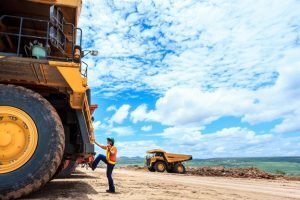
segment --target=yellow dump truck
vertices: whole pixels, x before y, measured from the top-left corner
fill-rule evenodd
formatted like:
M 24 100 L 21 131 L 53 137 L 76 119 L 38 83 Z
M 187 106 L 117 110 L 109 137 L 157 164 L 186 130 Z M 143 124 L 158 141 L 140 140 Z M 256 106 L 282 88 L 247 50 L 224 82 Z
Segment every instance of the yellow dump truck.
M 92 112 L 98 106 L 91 106 L 90 90 L 87 84 L 87 66 L 82 63 L 81 59 L 87 54 L 96 54 L 95 50 L 86 52 L 81 49 L 82 41 L 82 31 L 77 25 L 82 3 L 81 0 L 0 0 L 0 7 L 0 199 L 9 199 L 18 198 L 40 188 L 62 170 L 68 168 L 69 164 L 87 163 L 93 161 L 94 149 L 94 136 L 92 124 Z
M 147 151 L 147 154 L 145 163 L 149 171 L 154 172 L 162 172 L 166 171 L 170 173 L 178 173 L 182 174 L 186 173 L 186 170 L 184 164 L 183 166 L 183 162 L 187 161 L 192 160 L 192 156 L 190 155 L 178 154 L 168 153 L 163 150 L 159 149 L 155 149 Z

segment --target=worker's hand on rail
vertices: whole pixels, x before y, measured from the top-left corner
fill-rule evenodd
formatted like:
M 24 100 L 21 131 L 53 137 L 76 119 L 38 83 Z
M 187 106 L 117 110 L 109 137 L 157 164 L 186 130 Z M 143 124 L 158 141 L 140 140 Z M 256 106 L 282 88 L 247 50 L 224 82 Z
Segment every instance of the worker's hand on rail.
M 101 146 L 103 145 L 101 145 L 95 141 L 94 142 L 95 144 L 100 147 Z
M 101 148 L 105 150 L 107 149 L 107 146 L 105 146 L 96 142 L 95 140 L 94 143 Z

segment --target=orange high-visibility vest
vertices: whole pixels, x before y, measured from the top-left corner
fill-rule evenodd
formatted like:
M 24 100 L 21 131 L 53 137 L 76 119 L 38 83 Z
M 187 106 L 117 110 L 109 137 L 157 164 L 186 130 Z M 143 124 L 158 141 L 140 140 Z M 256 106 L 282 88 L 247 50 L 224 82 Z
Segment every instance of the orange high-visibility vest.
M 109 149 L 107 147 L 106 150 L 106 158 L 108 163 L 111 164 L 116 164 L 116 162 L 117 148 L 114 146 L 112 146 L 111 149 L 111 151 L 114 151 L 114 154 L 111 154 Z

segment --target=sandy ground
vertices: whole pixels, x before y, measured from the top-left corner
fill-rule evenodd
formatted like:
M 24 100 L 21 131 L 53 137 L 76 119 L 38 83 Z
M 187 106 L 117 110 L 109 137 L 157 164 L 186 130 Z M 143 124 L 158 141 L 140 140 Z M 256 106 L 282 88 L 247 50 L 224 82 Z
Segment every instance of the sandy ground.
M 105 169 L 98 169 L 93 172 L 91 170 L 79 169 L 70 179 L 56 179 L 47 184 L 44 188 L 37 192 L 23 199 L 71 199 L 75 200 L 98 199 L 107 199 L 111 200 L 120 199 L 134 199 L 138 200 L 149 199 L 153 200 L 172 199 L 201 199 L 205 200 L 216 199 L 263 199 L 265 200 L 300 199 L 300 182 L 296 181 L 274 180 L 262 180 L 215 177 L 208 177 L 190 176 L 174 174 L 160 173 L 155 173 L 122 169 L 115 169 L 114 176 L 117 194 L 108 194 L 104 191 L 107 189 L 107 180 L 105 174 Z

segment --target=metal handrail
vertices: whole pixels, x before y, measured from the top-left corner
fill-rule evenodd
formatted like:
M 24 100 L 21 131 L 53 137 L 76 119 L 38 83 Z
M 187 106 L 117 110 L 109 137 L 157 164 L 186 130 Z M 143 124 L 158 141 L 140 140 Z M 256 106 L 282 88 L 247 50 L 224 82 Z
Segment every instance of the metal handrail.
M 87 72 L 88 74 L 88 64 L 86 62 L 82 61 L 80 62 L 85 65 L 85 69 L 82 69 L 82 64 L 80 68 L 81 74 L 82 76 L 87 77 L 88 76 Z
M 20 47 L 22 38 L 33 38 L 37 39 L 46 40 L 45 46 L 49 45 L 49 41 L 50 37 L 49 35 L 50 25 L 51 22 L 46 20 L 29 18 L 27 17 L 22 17 L 10 15 L 3 15 L 0 17 L 0 21 L 2 21 L 7 18 L 13 18 L 18 19 L 20 20 L 18 33 L 0 32 L 0 36 L 1 34 L 3 35 L 14 36 L 18 37 L 17 56 L 20 56 Z M 23 26 L 23 24 L 25 20 L 29 20 L 30 21 L 46 23 L 47 27 L 46 35 L 45 37 L 33 35 L 22 34 Z M 55 59 L 59 58 L 60 59 L 69 61 L 73 61 L 74 55 L 75 39 L 75 31 L 79 30 L 80 32 L 80 47 L 82 43 L 82 31 L 80 28 L 76 28 L 73 23 L 64 22 L 66 25 L 71 26 L 72 32 L 72 41 L 66 41 L 67 43 L 71 43 L 72 45 L 72 57 L 67 56 L 65 57 L 59 57 L 47 56 L 47 59 Z M 66 55 L 66 52 L 59 49 L 62 53 L 64 55 Z

